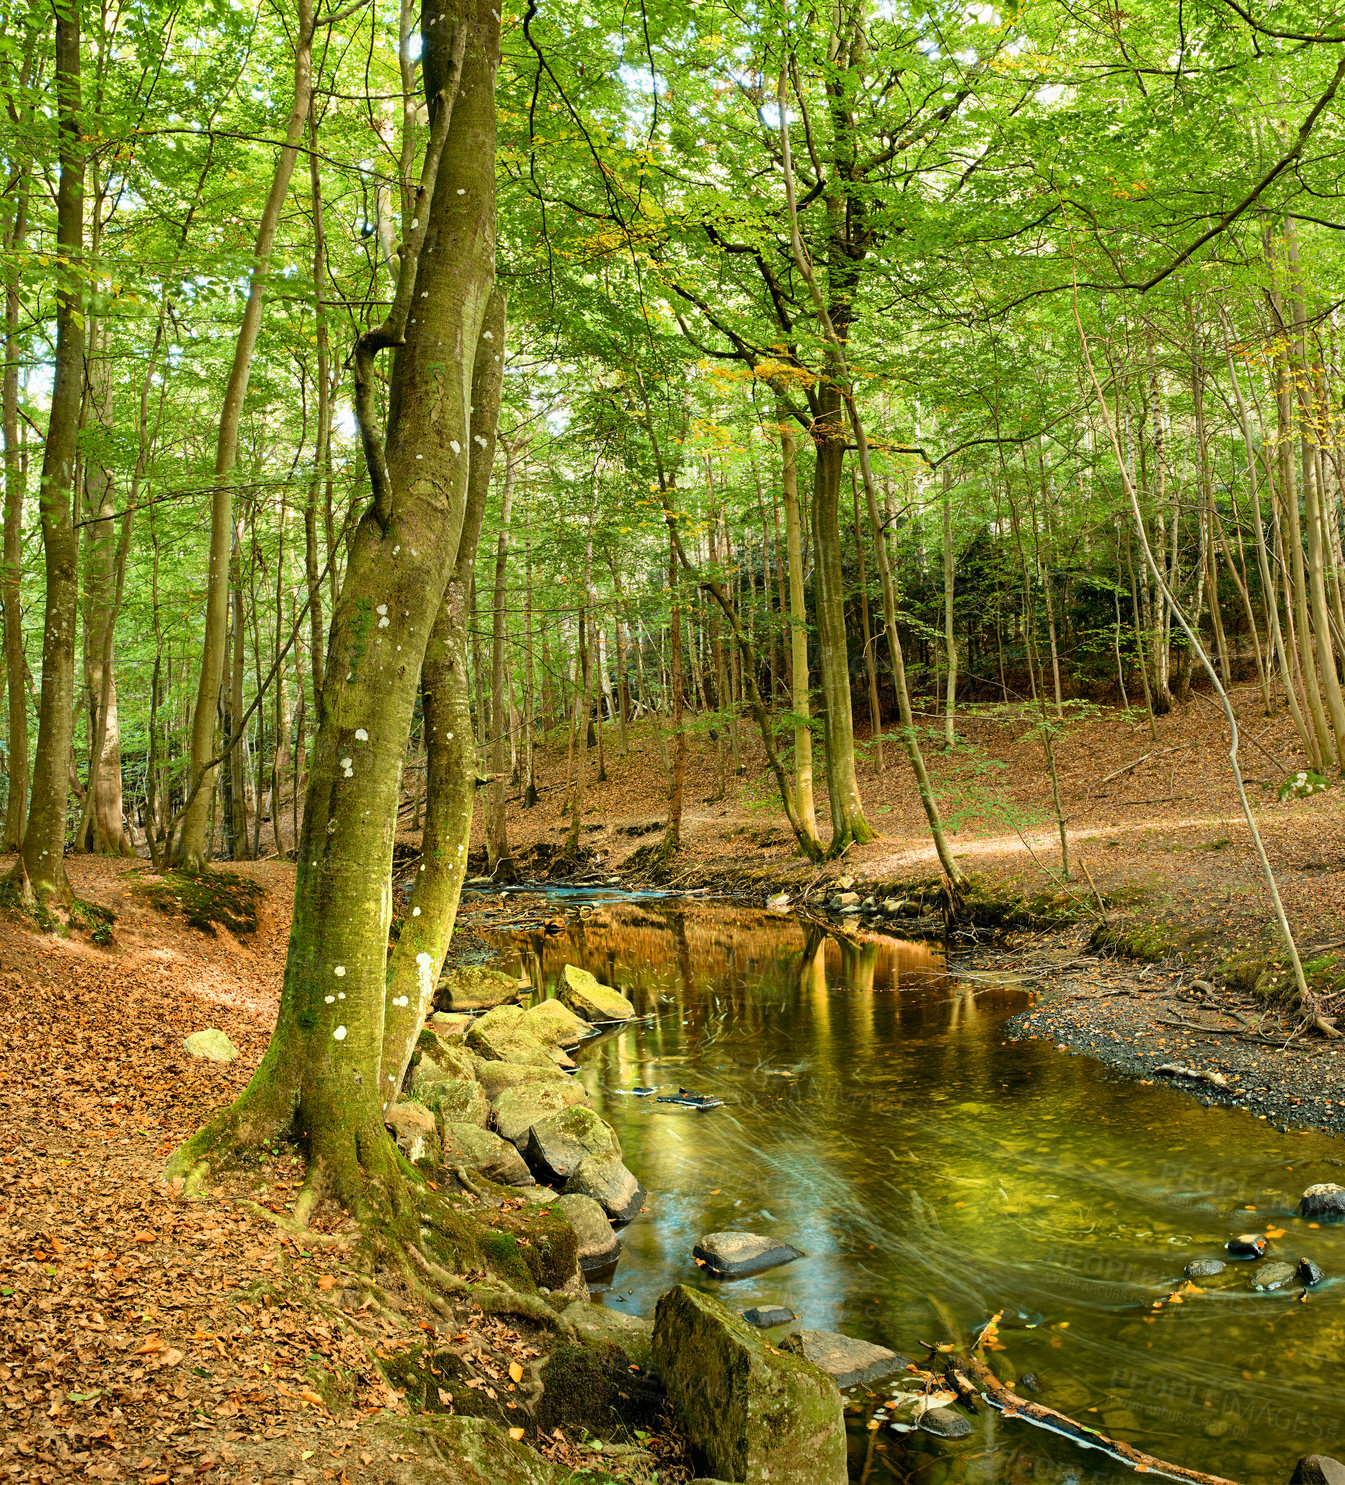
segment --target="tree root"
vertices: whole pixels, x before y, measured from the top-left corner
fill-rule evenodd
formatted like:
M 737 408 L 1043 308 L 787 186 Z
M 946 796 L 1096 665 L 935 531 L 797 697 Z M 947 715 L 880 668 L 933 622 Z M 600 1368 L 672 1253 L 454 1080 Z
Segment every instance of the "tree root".
M 465 1294 L 486 1313 L 515 1315 L 530 1319 L 554 1329 L 571 1341 L 577 1337 L 574 1327 L 540 1298 L 510 1290 L 503 1290 L 477 1284 L 449 1272 L 431 1260 L 415 1244 L 408 1244 L 407 1251 L 440 1292 Z

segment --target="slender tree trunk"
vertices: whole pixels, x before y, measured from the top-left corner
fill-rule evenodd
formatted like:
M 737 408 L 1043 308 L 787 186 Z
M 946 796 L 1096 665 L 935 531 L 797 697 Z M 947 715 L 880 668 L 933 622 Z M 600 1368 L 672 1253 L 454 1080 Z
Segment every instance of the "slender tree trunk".
M 801 826 L 809 838 L 820 848 L 814 796 L 807 614 L 801 540 L 801 523 L 795 443 L 784 409 L 780 406 L 778 424 L 782 455 L 782 493 L 785 510 L 789 592 L 790 656 L 789 671 L 793 712 L 795 716 L 793 784 L 796 808 Z
M 43 911 L 53 897 L 69 903 L 71 896 L 63 861 L 66 833 L 66 807 L 72 758 L 78 571 L 78 540 L 73 521 L 72 498 L 83 387 L 84 323 L 79 265 L 83 247 L 84 166 L 80 82 L 80 12 L 73 0 L 57 10 L 55 28 L 56 90 L 60 169 L 57 196 L 57 249 L 69 272 L 57 293 L 55 367 L 39 491 L 46 583 L 41 694 L 30 811 L 16 874 L 24 900 Z
M 954 610 L 955 556 L 953 541 L 951 495 L 951 466 L 945 464 L 942 485 L 944 607 L 944 643 L 947 671 L 947 688 L 945 712 L 945 745 L 951 749 L 956 745 L 955 723 L 958 670 L 958 653 L 955 633 Z
M 875 637 L 872 632 L 868 592 L 868 579 L 860 514 L 857 476 L 852 468 L 852 493 L 853 517 L 857 556 L 864 658 L 866 673 L 875 772 L 882 773 L 884 766 L 882 739 L 882 725 L 876 672 Z
M 212 744 L 224 662 L 230 582 L 230 549 L 233 532 L 233 478 L 239 430 L 262 313 L 269 265 L 300 143 L 308 120 L 312 89 L 311 62 L 313 26 L 313 0 L 298 0 L 292 108 L 270 188 L 259 222 L 248 298 L 221 409 L 216 450 L 204 640 L 191 740 L 192 789 L 196 791 L 182 822 L 175 854 L 177 864 L 197 871 L 205 864 L 206 838 L 205 829 L 213 787 Z
M 516 463 L 521 445 L 506 443 L 506 461 L 495 562 L 492 616 L 492 658 L 491 681 L 492 727 L 491 773 L 485 828 L 488 873 L 498 881 L 512 880 L 515 874 L 507 836 L 505 799 L 506 795 L 505 757 L 506 706 L 505 702 L 506 668 L 505 641 L 509 528 L 515 487 Z
M 686 736 L 684 726 L 684 696 L 682 658 L 681 608 L 679 582 L 678 559 L 674 532 L 670 523 L 669 564 L 670 625 L 669 651 L 670 679 L 672 696 L 671 713 L 673 736 L 673 753 L 669 797 L 668 821 L 662 843 L 662 855 L 670 855 L 680 851 L 686 756 Z

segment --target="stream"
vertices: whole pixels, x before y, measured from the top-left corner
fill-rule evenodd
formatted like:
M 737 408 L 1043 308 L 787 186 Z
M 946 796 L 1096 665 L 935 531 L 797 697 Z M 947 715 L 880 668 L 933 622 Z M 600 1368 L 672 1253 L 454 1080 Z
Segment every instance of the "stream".
M 1251 1485 L 1284 1485 L 1299 1455 L 1345 1451 L 1345 1391 L 1333 1379 L 1345 1349 L 1345 1228 L 1311 1227 L 1296 1216 L 1298 1193 L 1313 1181 L 1344 1180 L 1345 1144 L 1319 1133 L 1282 1133 L 1251 1115 L 1129 1080 L 1088 1058 L 1061 1055 L 1050 1043 L 1009 1041 L 1005 1023 L 1031 1003 L 1021 988 L 951 977 L 938 947 L 876 938 L 854 944 L 749 907 L 596 893 L 562 934 L 497 935 L 501 958 L 550 992 L 568 960 L 630 996 L 643 1019 L 586 1042 L 576 1055 L 595 1108 L 618 1132 L 627 1163 L 650 1193 L 647 1212 L 623 1230 L 622 1260 L 600 1302 L 651 1317 L 658 1294 L 679 1281 L 712 1290 L 734 1308 L 779 1303 L 812 1328 L 842 1331 L 925 1360 L 921 1341 L 966 1343 L 973 1329 L 1003 1310 L 997 1368 L 1007 1380 L 1035 1372 L 1042 1402 L 1163 1458 Z M 1137 1478 L 1122 1466 L 1025 1423 L 983 1413 L 972 1436 L 954 1443 L 869 1425 L 875 1403 L 856 1392 L 850 1414 L 852 1479 L 938 1485 L 1022 1482 L 1092 1485 Z M 1301 1286 L 1261 1295 L 1248 1287 L 1252 1265 L 1233 1263 L 1209 1288 L 1168 1303 L 1190 1258 L 1221 1253 L 1231 1233 L 1269 1232 L 1271 1257 L 1315 1259 L 1328 1277 L 1300 1303 Z M 784 1238 L 807 1255 L 789 1266 L 725 1284 L 702 1276 L 690 1253 L 700 1235 L 729 1228 Z M 631 1094 L 640 1085 L 715 1094 L 725 1107 L 702 1113 Z

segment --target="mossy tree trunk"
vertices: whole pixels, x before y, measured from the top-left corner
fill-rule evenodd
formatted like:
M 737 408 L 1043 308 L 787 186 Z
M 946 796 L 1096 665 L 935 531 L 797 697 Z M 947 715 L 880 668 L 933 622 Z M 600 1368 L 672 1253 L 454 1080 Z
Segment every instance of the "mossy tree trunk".
M 503 354 L 502 340 L 487 322 L 495 258 L 495 84 L 501 24 L 490 0 L 463 0 L 422 17 L 422 66 L 429 111 L 429 142 L 388 319 L 361 338 L 355 352 L 355 402 L 374 498 L 352 536 L 344 583 L 335 605 L 298 855 L 293 919 L 278 1021 L 261 1064 L 239 1099 L 176 1153 L 170 1169 L 195 1177 L 243 1144 L 271 1134 L 290 1135 L 308 1155 L 309 1177 L 304 1210 L 324 1191 L 362 1216 L 405 1219 L 413 1242 L 417 1212 L 403 1200 L 405 1185 L 382 1115 L 397 1072 L 384 1069 L 390 991 L 387 968 L 391 862 L 402 771 L 422 665 L 459 552 L 468 510 L 473 453 L 470 413 L 473 371 L 481 341 Z M 378 411 L 374 362 L 379 350 L 395 347 L 385 439 Z
M 41 908 L 53 897 L 70 900 L 63 859 L 66 833 L 66 805 L 72 756 L 79 543 L 73 520 L 72 499 L 84 376 L 84 323 L 79 265 L 83 243 L 84 159 L 82 147 L 79 8 L 73 3 L 57 9 L 55 33 L 56 85 L 60 168 L 57 196 L 57 249 L 67 274 L 58 291 L 56 314 L 57 339 L 49 421 L 40 479 L 39 500 L 46 582 L 41 695 L 30 808 L 20 858 L 13 870 L 26 900 Z

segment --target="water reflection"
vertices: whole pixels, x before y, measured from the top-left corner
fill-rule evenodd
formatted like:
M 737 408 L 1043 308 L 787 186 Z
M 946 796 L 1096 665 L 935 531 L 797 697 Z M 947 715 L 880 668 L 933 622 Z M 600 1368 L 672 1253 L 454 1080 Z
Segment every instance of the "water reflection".
M 1343 1147 L 1322 1134 L 1281 1134 L 1252 1117 L 1130 1082 L 1039 1042 L 1007 1042 L 1003 1023 L 1028 1003 L 1018 988 L 957 983 L 928 946 L 837 938 L 753 911 L 712 905 L 603 904 L 561 936 L 531 935 L 510 945 L 535 984 L 551 987 L 567 960 L 622 988 L 646 1018 L 584 1047 L 580 1073 L 651 1194 L 651 1211 L 629 1227 L 609 1302 L 649 1315 L 659 1292 L 677 1281 L 712 1287 L 690 1261 L 691 1243 L 709 1230 L 741 1227 L 785 1238 L 809 1255 L 789 1267 L 716 1288 L 734 1307 L 782 1303 L 814 1327 L 843 1330 L 922 1357 L 921 1341 L 964 1341 L 974 1326 L 1003 1309 L 1006 1348 L 995 1360 L 1007 1380 L 1032 1370 L 1043 1380 L 1042 1400 L 1160 1456 L 1254 1485 L 1282 1485 L 1299 1454 L 1345 1448 L 1345 1406 L 1330 1379 L 1345 1338 L 1336 1274 L 1345 1275 L 1345 1230 L 1309 1226 L 1291 1215 L 1303 1185 L 1339 1177 Z M 991 1419 L 960 1445 L 855 1432 L 854 1477 L 930 1482 L 1107 1482 L 1134 1478 L 1121 1467 L 1017 1423 Z M 1208 1290 L 1169 1301 L 1190 1256 L 1219 1252 L 1230 1232 L 1271 1229 L 1274 1257 L 1316 1259 L 1329 1280 L 1300 1304 L 1297 1290 L 1253 1295 L 1239 1266 Z M 713 1093 L 727 1106 L 702 1114 L 631 1095 L 637 1085 Z

